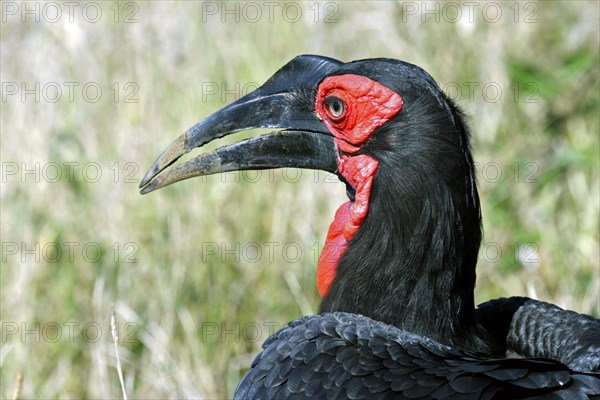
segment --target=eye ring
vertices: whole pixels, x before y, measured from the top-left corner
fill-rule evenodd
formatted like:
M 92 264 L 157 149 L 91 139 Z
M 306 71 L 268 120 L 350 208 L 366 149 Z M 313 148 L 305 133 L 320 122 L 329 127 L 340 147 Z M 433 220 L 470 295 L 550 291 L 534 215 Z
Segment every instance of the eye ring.
M 328 114 L 333 121 L 341 121 L 345 116 L 346 110 L 346 106 L 344 101 L 340 98 L 336 96 L 329 96 L 324 99 L 324 104 L 328 113 Z

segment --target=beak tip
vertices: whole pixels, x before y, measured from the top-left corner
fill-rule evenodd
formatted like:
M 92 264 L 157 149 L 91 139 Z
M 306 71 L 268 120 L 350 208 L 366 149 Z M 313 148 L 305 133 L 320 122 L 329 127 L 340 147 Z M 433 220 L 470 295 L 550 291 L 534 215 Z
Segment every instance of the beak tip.
M 143 195 L 147 194 L 169 184 L 170 183 L 165 183 L 163 178 L 152 179 L 148 182 L 141 181 L 144 185 L 140 184 L 140 194 Z
M 141 189 L 145 186 L 157 175 L 158 171 L 157 165 L 153 164 L 152 166 L 146 173 L 140 182 L 139 187 Z
M 139 188 L 142 189 L 141 193 L 145 194 L 155 189 L 145 190 L 150 186 L 147 186 L 161 171 L 176 161 L 184 154 L 185 154 L 192 149 L 188 146 L 189 142 L 189 130 L 172 142 L 159 156 L 140 181 Z

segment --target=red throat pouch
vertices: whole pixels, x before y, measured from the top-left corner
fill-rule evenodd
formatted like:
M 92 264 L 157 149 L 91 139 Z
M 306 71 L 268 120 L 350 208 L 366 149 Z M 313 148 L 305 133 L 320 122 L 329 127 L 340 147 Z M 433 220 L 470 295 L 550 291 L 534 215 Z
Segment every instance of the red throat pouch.
M 365 154 L 354 156 L 343 156 L 338 159 L 340 173 L 356 191 L 354 202 L 348 201 L 338 208 L 333 221 L 330 225 L 325 244 L 319 258 L 317 270 L 317 288 L 322 298 L 326 295 L 335 277 L 336 270 L 342 256 L 345 252 L 349 241 L 353 238 L 368 212 L 370 196 L 374 176 L 379 165 L 378 161 Z

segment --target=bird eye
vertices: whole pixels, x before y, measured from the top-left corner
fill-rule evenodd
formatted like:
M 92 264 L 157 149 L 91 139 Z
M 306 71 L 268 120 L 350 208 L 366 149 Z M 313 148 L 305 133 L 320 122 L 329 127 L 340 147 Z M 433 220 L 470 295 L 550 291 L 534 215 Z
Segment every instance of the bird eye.
M 343 100 L 338 97 L 334 96 L 329 96 L 324 100 L 324 104 L 326 105 L 331 116 L 333 120 L 340 120 L 344 116 L 345 110 L 345 105 Z

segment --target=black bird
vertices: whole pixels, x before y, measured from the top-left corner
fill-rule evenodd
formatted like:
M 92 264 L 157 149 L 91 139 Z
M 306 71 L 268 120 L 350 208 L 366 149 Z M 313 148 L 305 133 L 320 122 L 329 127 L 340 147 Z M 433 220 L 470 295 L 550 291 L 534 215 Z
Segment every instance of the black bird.
M 354 399 L 397 398 L 473 399 L 542 398 L 584 399 L 600 395 L 600 320 L 528 298 L 497 299 L 474 308 L 475 269 L 481 238 L 481 216 L 468 130 L 462 112 L 442 92 L 432 77 L 418 66 L 392 59 L 367 59 L 344 63 L 330 58 L 308 55 L 297 57 L 277 71 L 264 85 L 206 118 L 174 141 L 158 158 L 141 182 L 142 194 L 190 177 L 236 170 L 293 167 L 318 169 L 335 173 L 347 187 L 349 201 L 338 208 L 318 264 L 317 285 L 322 298 L 319 315 L 300 318 L 268 339 L 236 391 L 236 398 L 349 398 Z M 281 129 L 206 153 L 161 173 L 182 155 L 217 138 L 252 127 Z

